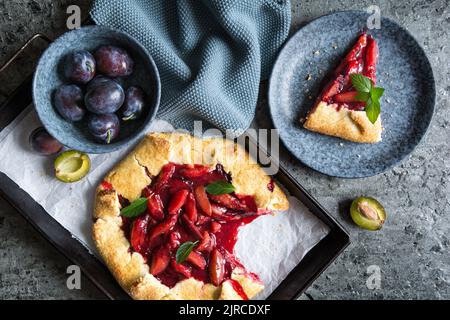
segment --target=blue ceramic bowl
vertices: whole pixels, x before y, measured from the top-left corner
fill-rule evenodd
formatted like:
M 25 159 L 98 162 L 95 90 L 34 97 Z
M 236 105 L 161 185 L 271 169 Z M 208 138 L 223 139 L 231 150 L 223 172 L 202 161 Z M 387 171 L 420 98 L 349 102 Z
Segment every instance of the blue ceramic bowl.
M 41 57 L 34 75 L 33 84 L 33 98 L 36 110 L 41 121 L 50 134 L 67 147 L 89 153 L 105 153 L 114 151 L 141 138 L 146 133 L 146 128 L 154 118 L 159 107 L 161 90 L 160 78 L 156 65 L 147 50 L 136 40 L 124 32 L 102 26 L 88 26 L 65 33 L 51 44 Z M 63 119 L 54 108 L 53 97 L 55 91 L 60 85 L 70 83 L 64 76 L 62 71 L 64 56 L 76 50 L 87 50 L 93 52 L 101 45 L 114 45 L 124 48 L 131 56 L 135 62 L 133 74 L 127 77 L 122 78 L 124 89 L 132 85 L 138 85 L 147 93 L 147 101 L 143 115 L 138 119 L 121 123 L 120 135 L 110 144 L 102 144 L 94 140 L 88 133 L 86 121 L 71 123 Z

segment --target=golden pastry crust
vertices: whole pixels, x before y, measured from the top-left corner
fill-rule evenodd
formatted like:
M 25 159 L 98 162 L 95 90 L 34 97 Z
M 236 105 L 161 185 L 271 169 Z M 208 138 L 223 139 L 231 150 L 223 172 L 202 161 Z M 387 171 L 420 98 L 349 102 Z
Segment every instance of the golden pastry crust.
M 139 197 L 143 189 L 152 182 L 150 176 L 157 176 L 163 166 L 170 162 L 182 164 L 200 164 L 214 166 L 220 162 L 226 171 L 231 171 L 236 192 L 254 196 L 258 208 L 273 210 L 287 210 L 289 205 L 286 196 L 276 184 L 272 193 L 266 187 L 271 180 L 241 147 L 230 141 L 219 138 L 199 139 L 186 134 L 170 133 L 153 133 L 146 136 L 143 141 L 106 176 L 104 180 L 113 186 L 113 190 L 107 190 L 102 183 L 97 189 L 94 210 L 93 239 L 100 254 L 119 283 L 133 299 L 232 299 L 240 297 L 228 283 L 218 287 L 190 278 L 179 282 L 172 288 L 167 287 L 149 273 L 149 268 L 141 254 L 130 250 L 131 246 L 122 229 L 122 221 L 120 214 L 119 194 L 132 201 Z M 261 282 L 237 267 L 231 277 L 240 283 L 248 297 L 252 298 L 264 288 Z
M 364 143 L 375 143 L 381 141 L 381 134 L 382 130 L 380 116 L 378 119 L 373 125 L 367 117 L 364 111 L 357 111 L 348 109 L 344 107 L 338 108 L 336 104 L 328 104 L 321 100 L 311 111 L 308 115 L 306 120 L 303 126 L 308 130 L 328 135 L 334 136 L 355 142 Z

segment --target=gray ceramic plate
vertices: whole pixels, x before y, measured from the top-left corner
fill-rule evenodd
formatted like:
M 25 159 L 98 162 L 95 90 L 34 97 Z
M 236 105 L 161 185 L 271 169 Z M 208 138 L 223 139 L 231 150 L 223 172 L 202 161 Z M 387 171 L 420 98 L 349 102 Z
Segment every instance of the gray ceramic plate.
M 303 128 L 298 119 L 304 118 L 312 106 L 328 75 L 354 43 L 360 31 L 365 28 L 368 14 L 364 12 L 346 10 L 318 18 L 299 30 L 284 46 L 274 66 L 270 80 L 269 95 L 270 112 L 275 126 L 279 131 L 281 139 L 289 150 L 306 165 L 318 171 L 331 176 L 351 178 L 373 176 L 393 167 L 413 151 L 427 131 L 434 111 L 435 95 L 435 87 L 432 69 L 424 51 L 410 33 L 391 20 L 382 17 L 380 29 L 368 30 L 378 41 L 380 55 L 377 71 L 377 85 L 385 88 L 385 93 L 382 99 L 382 120 L 384 129 L 381 142 L 377 144 L 360 144 L 311 132 Z M 312 79 L 307 80 L 310 74 Z

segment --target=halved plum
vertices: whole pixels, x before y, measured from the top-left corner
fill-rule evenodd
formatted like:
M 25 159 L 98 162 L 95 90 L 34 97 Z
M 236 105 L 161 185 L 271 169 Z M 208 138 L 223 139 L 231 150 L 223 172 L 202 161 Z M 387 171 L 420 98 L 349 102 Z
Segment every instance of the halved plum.
M 55 175 L 57 179 L 61 181 L 66 183 L 75 182 L 81 179 L 89 172 L 90 168 L 90 160 L 88 155 L 84 153 L 74 150 L 68 150 L 59 155 L 55 160 L 54 165 Z

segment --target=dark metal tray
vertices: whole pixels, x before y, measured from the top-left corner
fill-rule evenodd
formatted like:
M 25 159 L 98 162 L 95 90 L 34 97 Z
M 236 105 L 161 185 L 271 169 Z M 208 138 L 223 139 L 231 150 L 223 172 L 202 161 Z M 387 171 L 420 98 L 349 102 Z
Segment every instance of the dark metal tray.
M 128 295 L 122 290 L 103 263 L 94 256 L 61 225 L 46 212 L 35 200 L 4 174 L 0 171 L 0 196 L 8 202 L 37 230 L 68 259 L 80 267 L 84 274 L 110 299 L 129 299 Z M 308 253 L 271 294 L 267 299 L 295 299 L 309 287 L 312 283 L 337 257 L 350 243 L 349 236 L 343 228 L 296 180 L 280 165 L 280 170 L 274 177 L 293 196 L 297 197 L 315 215 L 330 228 L 329 234 L 313 248 Z M 0 107 L 0 132 L 32 102 L 31 91 L 31 84 L 32 80 L 30 76 L 16 89 Z M 12 63 L 12 59 L 4 65 Z M 3 65 L 0 71 L 5 69 Z

